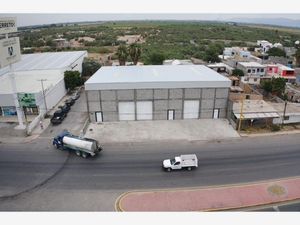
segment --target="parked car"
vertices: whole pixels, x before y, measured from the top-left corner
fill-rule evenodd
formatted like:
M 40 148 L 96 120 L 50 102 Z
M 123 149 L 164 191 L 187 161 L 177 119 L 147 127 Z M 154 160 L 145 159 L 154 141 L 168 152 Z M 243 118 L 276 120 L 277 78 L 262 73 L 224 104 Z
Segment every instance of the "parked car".
M 66 105 L 71 106 L 75 103 L 75 100 L 71 98 L 69 98 L 65 101 Z
M 163 164 L 162 165 L 164 169 L 168 171 L 175 170 L 180 170 L 185 168 L 189 170 L 192 170 L 192 168 L 197 168 L 198 166 L 198 160 L 196 155 L 194 154 L 188 154 L 190 155 L 185 155 L 177 156 L 173 159 L 169 159 L 163 160 Z
M 66 104 L 65 104 L 62 106 L 57 107 L 60 109 L 66 114 L 69 112 L 70 108 L 71 107 Z
M 53 125 L 56 125 L 62 123 L 63 119 L 66 117 L 66 113 L 62 112 L 64 111 L 60 109 L 60 110 L 55 111 L 55 112 L 52 117 L 50 121 Z
M 71 98 L 75 100 L 79 99 L 80 95 L 80 94 L 77 90 L 72 96 Z

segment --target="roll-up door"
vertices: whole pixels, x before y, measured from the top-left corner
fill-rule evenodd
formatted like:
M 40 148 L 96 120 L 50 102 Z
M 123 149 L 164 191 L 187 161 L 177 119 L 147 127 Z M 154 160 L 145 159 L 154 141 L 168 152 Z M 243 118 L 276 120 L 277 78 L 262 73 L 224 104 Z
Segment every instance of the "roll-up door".
M 199 101 L 195 100 L 185 100 L 184 103 L 184 119 L 198 119 L 199 115 Z
M 152 108 L 152 101 L 137 101 L 137 120 L 152 120 L 153 115 Z
M 135 106 L 134 102 L 119 102 L 118 106 L 119 114 L 119 119 L 120 121 L 124 121 L 135 120 Z

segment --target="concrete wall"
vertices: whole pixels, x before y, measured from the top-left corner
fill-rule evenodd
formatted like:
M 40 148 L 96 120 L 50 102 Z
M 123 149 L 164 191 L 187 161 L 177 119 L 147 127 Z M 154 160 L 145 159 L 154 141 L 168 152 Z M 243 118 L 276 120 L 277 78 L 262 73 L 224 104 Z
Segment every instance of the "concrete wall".
M 286 120 L 284 120 L 284 124 L 287 124 L 300 123 L 300 115 L 292 115 L 286 114 L 286 116 L 290 117 Z M 274 124 L 281 124 L 282 122 L 282 117 L 280 118 L 274 118 L 273 121 Z
M 183 119 L 183 110 L 184 100 L 200 100 L 199 111 L 199 118 L 212 118 L 214 109 L 220 109 L 220 118 L 226 118 L 227 110 L 227 105 L 229 94 L 229 88 L 202 88 L 178 89 L 148 89 L 126 90 L 111 90 L 87 91 L 87 98 L 89 115 L 92 122 L 95 122 L 95 113 L 100 110 L 103 114 L 103 121 L 119 121 L 118 107 L 118 103 L 124 101 L 130 101 L 134 102 L 141 101 L 153 101 L 153 120 L 166 120 L 168 110 L 175 110 L 175 119 Z

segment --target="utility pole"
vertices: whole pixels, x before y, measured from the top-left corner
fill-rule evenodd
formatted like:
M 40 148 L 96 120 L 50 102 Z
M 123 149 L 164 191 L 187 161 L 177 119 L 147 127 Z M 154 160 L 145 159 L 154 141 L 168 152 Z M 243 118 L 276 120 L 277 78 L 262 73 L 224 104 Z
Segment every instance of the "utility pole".
M 285 100 L 284 109 L 283 113 L 282 124 L 281 124 L 283 128 L 285 117 L 287 105 L 287 100 Z
M 41 83 L 43 96 L 45 108 L 46 114 L 47 116 L 47 110 L 48 112 L 46 101 L 45 92 L 43 82 L 48 80 L 46 79 L 39 79 L 38 81 L 42 82 Z
M 238 127 L 238 133 L 240 133 L 242 120 L 244 116 L 243 115 L 243 109 L 244 103 L 244 99 L 242 96 L 241 104 L 240 115 Z

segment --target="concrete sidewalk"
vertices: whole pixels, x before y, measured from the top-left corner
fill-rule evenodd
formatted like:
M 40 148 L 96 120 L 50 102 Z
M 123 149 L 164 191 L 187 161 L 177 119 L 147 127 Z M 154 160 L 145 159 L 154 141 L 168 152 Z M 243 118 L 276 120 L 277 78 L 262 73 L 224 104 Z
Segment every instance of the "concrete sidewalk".
M 166 190 L 158 191 L 136 192 L 132 192 L 126 193 L 117 200 L 116 207 L 117 211 L 204 211 L 225 210 L 263 205 L 279 202 L 294 200 L 300 198 L 300 177 L 296 178 L 292 178 L 258 183 L 218 187 L 180 190 Z
M 185 120 L 163 121 L 140 121 L 108 122 L 101 124 L 91 123 L 87 129 L 85 136 L 91 138 L 96 139 L 101 143 L 117 143 L 163 141 L 176 141 L 180 140 L 191 141 L 198 141 L 221 140 L 225 139 L 238 138 L 240 137 L 236 131 L 232 127 L 226 119 L 218 119 L 214 120 L 210 119 L 201 119 L 199 120 Z

